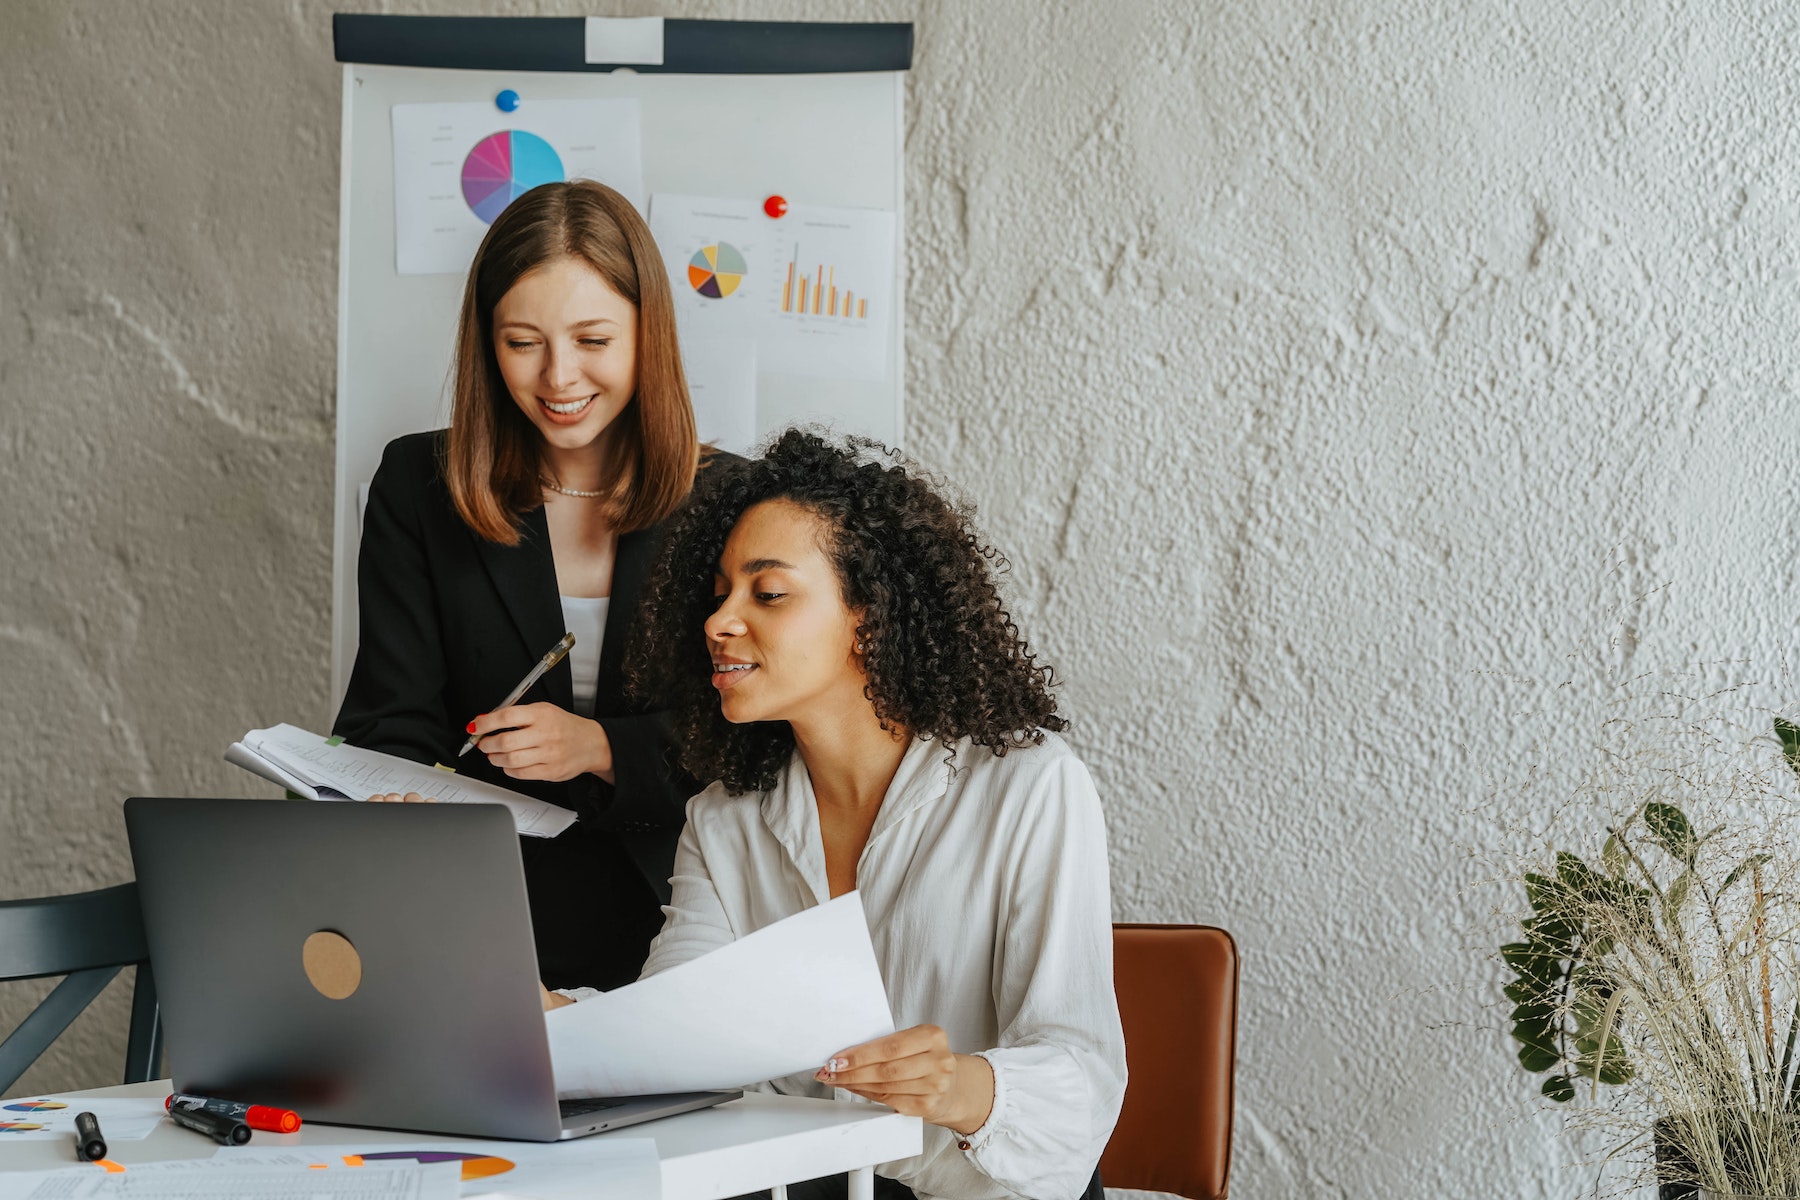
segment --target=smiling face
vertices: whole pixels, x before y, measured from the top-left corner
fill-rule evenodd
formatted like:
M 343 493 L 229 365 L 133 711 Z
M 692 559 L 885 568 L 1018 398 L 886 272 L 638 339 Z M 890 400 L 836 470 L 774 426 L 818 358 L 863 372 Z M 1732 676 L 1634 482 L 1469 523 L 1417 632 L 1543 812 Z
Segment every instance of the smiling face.
M 823 519 L 792 501 L 773 498 L 745 510 L 726 541 L 715 575 L 716 609 L 704 626 L 723 715 L 730 722 L 831 720 L 871 704 L 862 692 L 868 681 L 855 652 L 858 615 L 843 602 L 839 577 L 826 548 L 831 531 Z
M 596 271 L 580 259 L 563 256 L 521 276 L 495 306 L 493 317 L 494 354 L 512 399 L 543 436 L 551 463 L 568 462 L 593 446 L 636 393 L 637 310 Z M 559 468 L 563 481 L 583 483 L 579 469 L 571 475 Z

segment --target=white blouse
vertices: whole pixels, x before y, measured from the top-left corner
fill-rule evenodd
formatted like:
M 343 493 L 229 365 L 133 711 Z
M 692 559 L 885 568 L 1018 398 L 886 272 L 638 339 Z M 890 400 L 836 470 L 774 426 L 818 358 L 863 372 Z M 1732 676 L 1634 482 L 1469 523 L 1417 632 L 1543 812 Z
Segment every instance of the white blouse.
M 915 741 L 903 757 L 858 863 L 857 882 L 898 1029 L 933 1023 L 946 1029 L 952 1051 L 985 1056 L 996 1077 L 993 1110 L 983 1127 L 965 1139 L 945 1127 L 925 1125 L 922 1155 L 877 1167 L 926 1198 L 1062 1200 L 1081 1196 L 1118 1118 L 1126 1077 L 1123 1039 L 1112 984 L 1109 876 L 1104 823 L 1089 772 L 1060 738 L 1048 733 L 1042 745 L 995 754 L 965 741 L 955 746 L 954 767 L 942 742 Z M 830 898 L 811 777 L 797 753 L 769 792 L 732 797 L 717 783 L 689 802 L 664 927 L 652 946 L 643 975 L 656 974 Z M 781 1093 L 829 1096 L 833 1091 L 804 1073 L 770 1082 Z

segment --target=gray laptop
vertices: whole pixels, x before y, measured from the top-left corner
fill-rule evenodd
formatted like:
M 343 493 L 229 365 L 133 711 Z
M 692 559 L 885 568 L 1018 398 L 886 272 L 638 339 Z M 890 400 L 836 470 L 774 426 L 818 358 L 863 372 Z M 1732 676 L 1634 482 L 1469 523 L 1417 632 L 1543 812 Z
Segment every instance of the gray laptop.
M 176 1090 L 293 1109 L 307 1121 L 470 1136 L 549 1141 L 591 1134 L 719 1103 L 741 1093 L 709 1092 L 562 1103 L 555 1094 L 517 836 L 508 810 L 496 805 L 395 805 L 240 799 L 131 798 L 124 809 Z

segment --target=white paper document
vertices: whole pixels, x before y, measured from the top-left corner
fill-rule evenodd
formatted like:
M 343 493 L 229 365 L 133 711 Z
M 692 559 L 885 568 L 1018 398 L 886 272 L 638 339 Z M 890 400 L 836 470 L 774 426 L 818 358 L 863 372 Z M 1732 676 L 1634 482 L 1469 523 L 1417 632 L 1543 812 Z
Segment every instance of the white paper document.
M 201 1200 L 355 1200 L 456 1200 L 462 1187 L 458 1166 L 405 1161 L 355 1169 L 315 1170 L 305 1165 L 289 1166 L 226 1165 L 213 1160 L 191 1160 L 137 1165 L 115 1172 L 93 1165 L 47 1172 L 0 1173 L 0 1200 Z
M 318 800 L 366 800 L 373 795 L 414 792 L 447 803 L 500 803 L 511 810 L 518 833 L 538 837 L 556 837 L 574 823 L 576 815 L 571 811 L 489 783 L 380 752 L 354 747 L 284 723 L 270 729 L 252 730 L 227 750 L 225 760 L 308 798 Z
M 223 1148 L 207 1163 L 235 1165 L 369 1168 L 407 1162 L 456 1164 L 463 1196 L 509 1192 L 540 1200 L 558 1200 L 602 1196 L 612 1200 L 660 1200 L 661 1169 L 655 1141 L 649 1138 L 584 1138 L 554 1143 L 536 1143 L 469 1140 L 371 1143 L 357 1138 L 357 1130 L 308 1125 L 305 1146 Z M 333 1134 L 342 1136 L 341 1144 L 328 1144 Z
M 706 955 L 649 978 L 545 1014 L 559 1097 L 613 1096 L 735 1087 L 820 1068 L 832 1053 L 894 1031 L 893 1019 L 858 894 L 853 892 L 752 933 Z
M 502 111 L 491 101 L 395 105 L 392 109 L 396 266 L 397 274 L 464 273 L 492 221 L 515 199 L 537 185 L 586 177 L 609 185 L 642 210 L 645 200 L 642 166 L 640 109 L 636 98 L 590 99 L 540 99 L 528 97 L 512 112 Z
M 147 1136 L 167 1117 L 162 1098 L 104 1098 L 58 1095 L 0 1100 L 0 1145 L 22 1140 L 68 1140 L 73 1136 L 75 1115 L 82 1112 L 93 1113 L 107 1142 L 137 1140 Z
M 781 218 L 770 218 L 757 201 L 658 193 L 652 199 L 651 226 L 671 278 L 681 338 L 752 338 L 758 345 L 758 368 L 761 372 L 880 380 L 888 374 L 895 312 L 897 224 L 893 211 L 793 204 Z

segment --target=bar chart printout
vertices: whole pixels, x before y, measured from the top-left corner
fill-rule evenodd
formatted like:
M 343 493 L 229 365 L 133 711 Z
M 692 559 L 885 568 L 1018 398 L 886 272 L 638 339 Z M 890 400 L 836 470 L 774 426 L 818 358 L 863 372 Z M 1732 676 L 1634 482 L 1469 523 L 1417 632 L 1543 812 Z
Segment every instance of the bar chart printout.
M 867 320 L 868 304 L 866 295 L 859 297 L 847 286 L 840 292 L 837 281 L 835 264 L 812 264 L 810 274 L 797 247 L 794 258 L 789 260 L 781 297 L 781 312 L 834 317 L 855 320 Z
M 892 299 L 896 282 L 897 222 L 892 211 L 794 204 L 782 219 L 767 218 L 758 201 L 658 193 L 651 202 L 651 225 L 675 287 L 682 337 L 754 340 L 758 372 L 878 380 L 890 371 L 895 315 Z

